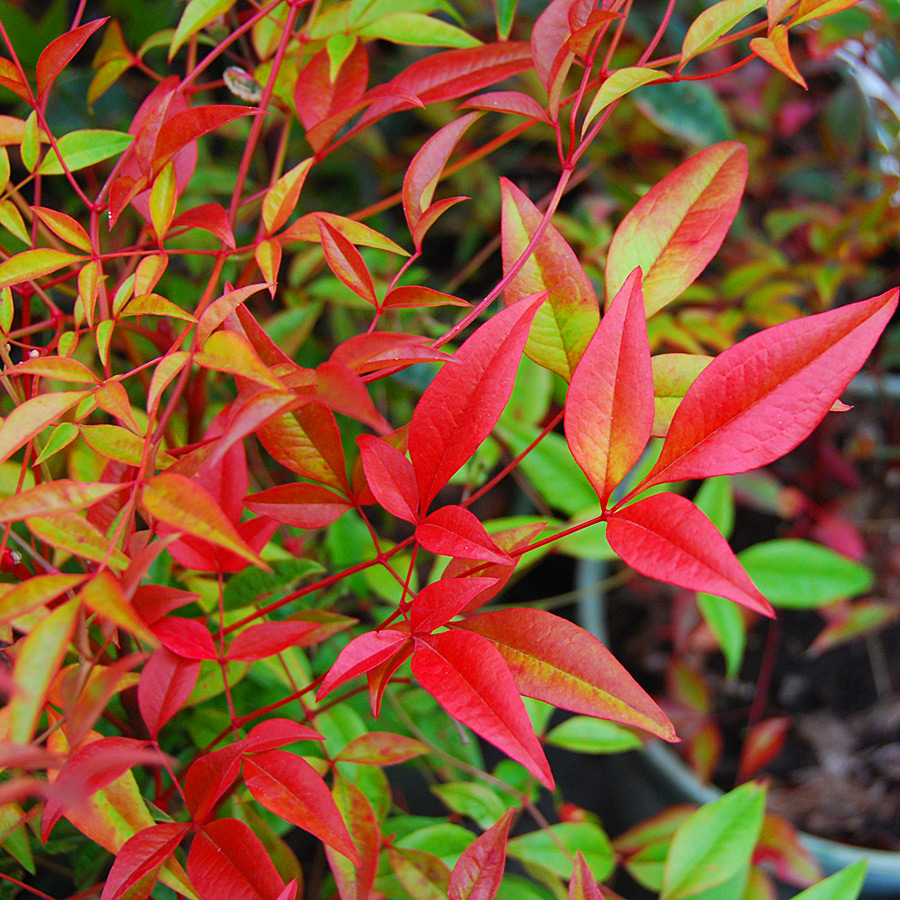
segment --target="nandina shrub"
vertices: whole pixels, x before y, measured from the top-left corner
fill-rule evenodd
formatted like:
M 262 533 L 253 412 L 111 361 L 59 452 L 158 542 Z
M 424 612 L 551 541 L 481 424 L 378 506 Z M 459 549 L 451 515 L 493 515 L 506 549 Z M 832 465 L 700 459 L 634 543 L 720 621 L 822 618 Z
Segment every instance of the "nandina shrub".
M 677 158 L 582 263 L 553 220 L 563 201 L 614 148 L 600 134 L 641 93 L 712 79 L 761 60 L 802 84 L 787 41 L 853 0 L 783 0 L 763 3 L 727 0 L 695 16 L 673 56 L 665 53 L 674 2 L 661 9 L 642 43 L 627 1 L 553 0 L 533 22 L 506 0 L 465 30 L 445 2 L 190 2 L 171 11 L 174 30 L 146 34 L 142 23 L 76 15 L 67 31 L 36 42 L 18 13 L 1 26 L 0 83 L 12 102 L 2 133 L 0 306 L 6 395 L 0 442 L 4 486 L 2 626 L 12 673 L 4 680 L 2 838 L 10 855 L 0 876 L 14 886 L 83 837 L 66 892 L 105 899 L 177 895 L 191 898 L 558 897 L 595 898 L 633 846 L 611 843 L 593 816 L 563 803 L 553 824 L 535 803 L 555 782 L 543 746 L 629 748 L 648 735 L 677 740 L 671 722 L 596 638 L 548 610 L 491 603 L 524 568 L 553 549 L 585 557 L 614 555 L 644 575 L 725 598 L 767 616 L 772 610 L 710 519 L 676 490 L 680 482 L 757 469 L 793 449 L 833 407 L 897 308 L 897 290 L 765 328 L 711 356 L 652 351 L 683 347 L 685 328 L 667 313 L 715 257 L 739 208 L 749 166 L 744 145 L 724 140 Z M 693 816 L 680 809 L 653 833 L 666 865 L 653 876 L 667 898 L 767 889 L 752 853 L 796 874 L 796 840 L 781 820 L 764 820 L 763 788 L 749 784 Z M 408 815 L 399 784 L 384 769 L 417 761 L 454 819 Z M 483 513 L 514 476 L 542 515 Z M 818 897 L 849 897 L 861 874 L 855 869 L 826 884 Z M 509 757 L 489 772 L 468 728 Z M 291 827 L 313 837 L 316 848 L 301 869 Z M 93 46 L 91 83 L 67 78 Z M 440 182 L 451 177 L 477 199 L 447 195 Z M 534 876 L 503 875 L 507 852 Z M 549 730 L 554 708 L 577 715 Z M 412 57 L 402 44 L 433 48 Z

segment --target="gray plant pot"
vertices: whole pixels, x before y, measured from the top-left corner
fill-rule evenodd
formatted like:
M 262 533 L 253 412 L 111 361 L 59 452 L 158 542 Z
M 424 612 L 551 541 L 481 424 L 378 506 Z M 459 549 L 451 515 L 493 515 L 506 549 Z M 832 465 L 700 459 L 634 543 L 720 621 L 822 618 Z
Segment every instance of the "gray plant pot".
M 690 769 L 662 742 L 654 741 L 639 750 L 604 759 L 602 776 L 603 788 L 601 816 L 608 828 L 615 833 L 626 829 L 674 804 L 683 803 L 701 804 L 714 801 L 723 795 L 719 789 L 701 784 Z M 900 852 L 873 850 L 825 839 L 801 832 L 801 840 L 816 858 L 826 874 L 830 875 L 860 860 L 867 860 L 867 873 L 859 900 L 890 898 L 900 900 Z M 604 562 L 579 561 L 577 568 L 577 585 L 581 599 L 578 605 L 579 623 L 606 644 L 606 599 L 597 586 L 604 578 Z M 785 886 L 782 897 L 791 897 L 797 891 Z

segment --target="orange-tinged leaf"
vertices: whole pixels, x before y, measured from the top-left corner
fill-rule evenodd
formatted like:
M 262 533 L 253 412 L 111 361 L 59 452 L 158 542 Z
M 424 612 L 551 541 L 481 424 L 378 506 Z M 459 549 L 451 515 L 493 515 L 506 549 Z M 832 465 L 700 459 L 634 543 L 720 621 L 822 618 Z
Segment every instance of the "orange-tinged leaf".
M 176 304 L 156 293 L 151 293 L 140 296 L 134 297 L 126 306 L 120 315 L 125 317 L 145 315 L 150 315 L 177 319 L 193 323 L 196 318 Z
M 282 247 L 279 241 L 274 239 L 266 239 L 258 243 L 254 250 L 254 258 L 263 277 L 268 282 L 270 293 L 274 296 L 275 288 L 282 257 Z
M 367 797 L 352 781 L 335 773 L 333 795 L 338 809 L 345 823 L 361 859 L 361 865 L 355 866 L 343 855 L 326 845 L 325 849 L 330 868 L 337 884 L 341 900 L 369 900 L 377 870 L 380 842 L 380 831 L 377 818 Z
M 0 597 L 0 622 L 7 622 L 40 606 L 44 606 L 67 591 L 73 590 L 85 580 L 86 575 L 60 574 L 50 574 L 48 575 L 37 575 L 14 586 Z
M 142 464 L 146 448 L 144 439 L 131 431 L 116 425 L 81 425 L 80 430 L 81 436 L 91 449 L 104 458 L 137 467 Z M 172 461 L 168 454 L 157 455 L 157 461 Z
M 182 148 L 195 141 L 200 137 L 240 117 L 259 114 L 261 110 L 243 106 L 221 105 L 185 109 L 176 113 L 166 120 L 159 130 L 153 154 L 152 166 L 154 171 L 158 171 Z
M 0 264 L 0 288 L 18 284 L 24 281 L 35 279 L 54 272 L 71 264 L 84 261 L 84 257 L 68 252 L 46 248 L 26 250 L 11 257 Z
M 645 306 L 648 317 L 677 297 L 703 270 L 718 250 L 738 209 L 748 172 L 747 151 L 743 145 L 731 141 L 709 147 L 689 159 L 646 193 L 626 216 L 615 231 L 609 250 L 606 273 L 607 299 L 613 298 L 632 271 L 638 266 L 642 268 Z
M 193 481 L 180 474 L 164 472 L 148 480 L 144 485 L 142 501 L 144 507 L 151 516 L 178 530 L 231 551 L 264 569 L 269 569 L 259 557 L 240 537 L 232 523 L 209 493 Z
M 410 896 L 422 900 L 443 900 L 447 896 L 450 873 L 445 863 L 437 856 L 426 851 L 406 848 L 399 848 L 389 845 L 387 849 L 391 867 L 398 880 Z
M 19 449 L 76 404 L 89 395 L 89 391 L 76 391 L 72 392 L 57 392 L 39 395 L 28 400 L 15 408 L 0 425 L 0 462 L 4 462 Z
M 349 218 L 335 214 L 323 212 L 316 212 L 301 216 L 279 235 L 278 239 L 283 243 L 290 240 L 297 240 L 311 242 L 321 242 L 318 224 L 320 220 L 324 221 L 355 245 L 372 247 L 405 256 L 409 256 L 408 252 L 391 240 L 368 226 Z
M 765 0 L 721 0 L 700 13 L 690 26 L 683 42 L 679 66 L 679 70 L 691 59 L 707 50 L 719 38 L 726 34 L 748 14 L 765 5 Z
M 573 457 L 594 487 L 604 507 L 613 491 L 639 459 L 650 437 L 654 413 L 652 372 L 640 273 L 638 268 L 626 281 L 598 326 L 572 377 L 565 408 L 565 434 Z
M 543 107 L 529 95 L 518 91 L 496 91 L 478 95 L 460 104 L 460 108 L 473 108 L 519 115 L 537 119 L 549 125 L 551 121 Z
M 750 48 L 755 54 L 807 90 L 807 84 L 794 63 L 790 53 L 787 28 L 783 25 L 776 25 L 768 37 L 753 38 L 750 42 Z
M 833 15 L 857 4 L 860 0 L 800 0 L 799 6 L 795 15 L 790 23 L 791 27 L 815 19 Z
M 77 512 L 68 511 L 56 513 L 48 517 L 30 517 L 24 520 L 34 536 L 60 550 L 94 562 L 106 563 L 116 568 L 123 569 L 128 566 L 129 559 L 110 542 L 102 532 Z
M 313 162 L 313 158 L 307 158 L 295 166 L 277 180 L 267 192 L 262 204 L 262 216 L 267 234 L 272 235 L 282 227 L 293 212 L 297 204 L 302 187 Z
M 120 581 L 107 571 L 103 571 L 93 577 L 81 591 L 79 597 L 86 606 L 102 617 L 125 629 L 138 638 L 154 647 L 159 646 L 159 641 L 138 615 L 127 597 Z
M 323 218 L 319 220 L 320 237 L 327 264 L 341 282 L 356 294 L 377 308 L 378 302 L 370 273 L 361 255 L 354 245 L 343 236 L 339 231 L 328 224 Z
M 805 845 L 798 831 L 789 821 L 774 813 L 768 811 L 764 818 L 760 835 L 754 852 L 753 863 L 766 865 L 780 881 L 800 887 L 807 887 L 822 878 L 824 874 L 819 863 L 813 854 Z
M 548 612 L 534 609 L 510 609 L 482 613 L 454 625 L 458 628 L 475 632 L 487 638 L 498 648 L 510 669 L 520 693 L 578 713 L 606 719 L 641 728 L 668 741 L 677 739 L 672 725 L 659 708 L 602 643 L 585 630 Z
M 476 839 L 462 854 L 450 874 L 448 894 L 449 900 L 493 900 L 500 886 L 505 866 L 507 837 L 514 810 L 509 808 L 495 824 Z
M 31 210 L 46 227 L 58 237 L 80 250 L 91 253 L 92 249 L 90 238 L 83 226 L 70 216 L 53 209 L 35 206 Z
M 570 246 L 551 224 L 547 228 L 537 246 L 519 271 L 506 286 L 504 300 L 508 306 L 529 295 L 545 290 L 549 291 L 548 298 L 536 314 L 524 352 L 534 361 L 569 380 L 600 319 L 598 300 L 589 279 Z M 526 195 L 507 179 L 501 177 L 502 211 L 502 253 L 504 274 L 508 272 L 518 260 L 537 231 L 543 216 Z
M 271 750 L 245 757 L 243 764 L 244 778 L 248 788 L 256 800 L 280 817 L 319 837 L 324 843 L 341 853 L 356 865 L 361 865 L 361 860 L 332 797 L 321 776 L 300 756 L 282 750 Z
M 265 491 L 248 496 L 245 502 L 246 508 L 258 514 L 267 516 L 283 524 L 304 529 L 322 528 L 332 523 L 354 505 L 347 499 L 324 486 L 306 483 L 277 485 Z
M 123 489 L 123 484 L 87 483 L 63 479 L 50 482 L 46 482 L 12 496 L 0 502 L 0 522 L 18 521 L 29 516 L 44 516 L 59 512 L 80 510 L 88 507 L 110 495 Z
M 202 345 L 209 336 L 236 308 L 252 295 L 266 288 L 271 288 L 272 284 L 262 283 L 248 285 L 237 289 L 230 289 L 206 308 L 198 319 L 196 335 L 197 343 Z
M 215 371 L 227 372 L 244 377 L 273 388 L 281 389 L 283 385 L 260 359 L 247 338 L 234 331 L 217 331 L 210 335 L 199 352 L 194 355 L 194 360 L 197 364 Z
M 147 414 L 152 419 L 156 413 L 164 390 L 180 372 L 186 364 L 190 363 L 190 354 L 186 351 L 175 351 L 162 359 L 155 367 L 147 395 Z
M 20 73 L 19 69 L 8 59 L 0 57 L 0 84 L 20 97 L 27 102 L 32 103 L 33 99 L 29 86 Z
M 456 297 L 429 288 L 416 286 L 401 286 L 390 291 L 386 296 L 383 302 L 383 309 L 396 308 L 416 308 L 448 305 L 465 307 L 472 306 L 469 302 Z
M 67 382 L 97 384 L 99 380 L 94 372 L 83 363 L 75 359 L 57 356 L 46 356 L 26 360 L 6 370 L 3 374 L 8 377 L 24 374 L 37 375 L 43 377 Z
M 13 672 L 14 691 L 8 705 L 9 727 L 8 739 L 13 743 L 26 744 L 33 739 L 41 716 L 49 687 L 64 659 L 74 630 L 80 604 L 73 599 L 56 608 L 35 626 L 21 644 Z
M 350 740 L 335 758 L 335 761 L 380 766 L 395 765 L 430 752 L 430 748 L 420 741 L 405 736 L 383 732 L 372 731 Z
M 752 778 L 764 767 L 774 760 L 781 752 L 784 747 L 792 722 L 791 718 L 782 716 L 769 718 L 756 723 L 748 731 L 743 744 L 739 763 L 738 778 L 741 781 Z
M 796 5 L 797 0 L 766 0 L 768 30 L 770 32 L 790 8 Z
M 567 895 L 568 900 L 603 900 L 603 896 L 582 853 L 577 850 L 575 864 Z

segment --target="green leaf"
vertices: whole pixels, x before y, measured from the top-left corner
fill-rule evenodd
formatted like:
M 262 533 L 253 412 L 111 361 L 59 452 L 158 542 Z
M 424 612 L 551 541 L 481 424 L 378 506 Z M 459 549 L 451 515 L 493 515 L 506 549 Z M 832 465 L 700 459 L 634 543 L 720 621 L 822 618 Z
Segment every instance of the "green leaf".
M 490 827 L 505 813 L 506 803 L 495 791 L 483 784 L 472 782 L 449 782 L 433 786 L 432 790 L 453 813 L 466 816 L 474 821 L 484 830 Z
M 762 826 L 765 803 L 765 790 L 754 784 L 745 784 L 713 803 L 703 806 L 681 825 L 675 834 L 665 866 L 660 900 L 680 900 L 684 898 L 693 898 L 702 892 L 726 883 L 748 864 Z
M 168 57 L 170 61 L 185 41 L 219 16 L 227 13 L 234 4 L 235 0 L 191 0 L 185 8 L 171 41 Z
M 719 476 L 705 480 L 698 491 L 693 501 L 711 520 L 726 539 L 730 539 L 734 526 L 735 508 L 730 476 Z
M 859 896 L 865 877 L 867 865 L 867 860 L 860 860 L 814 886 L 796 895 L 795 900 L 856 900 Z
M 634 92 L 634 99 L 642 113 L 661 130 L 694 146 L 703 147 L 731 139 L 733 131 L 729 118 L 717 96 L 706 84 L 693 81 L 680 81 L 664 84 L 655 84 L 641 88 Z
M 748 14 L 765 5 L 765 0 L 721 0 L 701 12 L 690 26 L 683 42 L 679 70 L 692 58 L 704 52 L 719 38 L 726 34 Z
M 512 26 L 515 15 L 518 0 L 493 0 L 496 17 L 498 38 L 502 41 L 507 40 L 511 31 Z
M 875 577 L 870 569 L 821 545 L 801 540 L 785 539 L 757 544 L 741 552 L 738 557 L 745 569 L 759 589 L 775 607 L 797 609 L 819 608 L 835 601 L 859 595 L 871 589 Z
M 508 844 L 508 854 L 526 864 L 539 866 L 565 879 L 570 878 L 572 871 L 572 856 L 580 849 L 597 881 L 604 881 L 611 873 L 614 867 L 614 853 L 608 838 L 603 830 L 593 823 L 583 822 L 579 823 L 561 823 L 511 839 Z
M 743 615 L 738 605 L 724 598 L 700 592 L 697 597 L 699 609 L 715 636 L 726 660 L 726 674 L 730 677 L 735 677 L 738 673 L 743 659 L 746 642 L 746 627 Z
M 640 67 L 628 67 L 613 72 L 602 84 L 592 101 L 583 121 L 581 133 L 583 137 L 594 118 L 610 104 L 620 99 L 643 85 L 669 78 L 668 73 L 656 69 Z
M 58 139 L 57 146 L 62 158 L 70 172 L 77 171 L 104 160 L 118 155 L 128 148 L 133 139 L 132 135 L 116 131 L 97 129 L 84 129 L 70 132 Z M 56 151 L 51 149 L 38 167 L 38 174 L 46 175 L 63 174 L 63 169 Z
M 269 572 L 251 567 L 247 568 L 233 576 L 226 584 L 223 599 L 224 609 L 229 611 L 242 608 L 264 599 L 268 602 L 279 599 L 295 588 L 301 580 L 324 571 L 323 567 L 317 562 L 311 559 L 289 559 L 272 563 L 273 571 Z
M 619 752 L 639 748 L 642 742 L 639 737 L 627 729 L 612 722 L 586 716 L 573 716 L 551 730 L 545 739 L 552 745 L 577 752 L 595 754 Z
M 458 27 L 423 14 L 411 12 L 396 12 L 376 20 L 357 29 L 357 33 L 364 37 L 382 39 L 398 44 L 405 44 L 415 46 L 436 46 L 458 48 L 466 48 L 479 46 L 481 42 Z

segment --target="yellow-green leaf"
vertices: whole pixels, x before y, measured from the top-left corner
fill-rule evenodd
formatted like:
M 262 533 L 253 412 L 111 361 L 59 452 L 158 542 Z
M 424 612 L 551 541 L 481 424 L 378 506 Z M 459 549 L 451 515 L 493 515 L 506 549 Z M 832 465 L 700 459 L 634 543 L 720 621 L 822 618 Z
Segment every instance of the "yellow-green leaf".
M 91 253 L 92 249 L 90 238 L 83 226 L 70 216 L 53 209 L 34 206 L 31 210 L 45 226 L 58 237 L 80 250 Z
M 726 34 L 748 14 L 765 5 L 765 0 L 721 0 L 700 13 L 688 30 L 683 43 L 679 68 L 683 67 L 690 59 L 705 51 L 721 37 Z
M 0 265 L 0 287 L 11 286 L 55 272 L 72 263 L 83 261 L 84 257 L 71 253 L 48 248 L 38 248 L 24 251 L 9 258 Z
M 27 744 L 33 739 L 42 713 L 49 686 L 62 664 L 70 642 L 79 608 L 79 602 L 73 599 L 60 606 L 35 625 L 30 634 L 23 641 L 14 667 L 13 678 L 15 689 L 9 704 L 9 740 L 18 744 Z
M 120 154 L 130 146 L 134 136 L 122 132 L 99 129 L 86 129 L 69 132 L 58 139 L 57 146 L 69 171 L 74 172 Z M 56 151 L 51 149 L 40 164 L 38 173 L 44 175 L 64 174 L 64 170 Z
M 238 333 L 229 331 L 219 331 L 213 333 L 205 342 L 201 351 L 195 354 L 194 361 L 199 365 L 215 371 L 227 372 L 250 379 L 277 389 L 282 389 L 283 385 L 273 376 L 268 368 L 260 359 L 247 339 Z
M 210 494 L 196 483 L 179 474 L 164 472 L 145 482 L 142 498 L 143 506 L 152 517 L 178 530 L 231 551 L 263 568 L 269 569 L 260 558 L 244 541 L 219 505 Z
M 0 502 L 0 523 L 19 521 L 30 516 L 45 516 L 68 511 L 75 511 L 87 508 L 123 488 L 121 484 L 87 483 L 64 479 L 46 482 L 12 496 Z
M 47 426 L 84 398 L 91 392 L 84 391 L 48 393 L 32 398 L 15 408 L 0 426 L 0 462 L 4 462 L 21 447 L 36 436 Z
M 296 207 L 300 192 L 313 162 L 313 158 L 308 158 L 299 163 L 281 177 L 268 191 L 263 201 L 262 208 L 262 215 L 267 234 L 271 235 L 283 226 Z
M 668 73 L 656 69 L 641 67 L 628 67 L 613 72 L 603 83 L 591 103 L 582 125 L 581 133 L 583 137 L 590 124 L 603 109 L 613 102 L 620 99 L 632 91 L 643 85 L 656 81 L 668 79 Z
M 82 583 L 86 576 L 71 574 L 50 574 L 48 575 L 37 575 L 15 586 L 0 598 L 0 622 L 9 622 L 17 617 L 47 604 L 68 590 L 72 590 Z
M 184 42 L 218 17 L 228 12 L 234 4 L 235 0 L 190 0 L 183 12 L 171 40 L 168 57 L 170 62 Z
M 103 571 L 92 579 L 82 590 L 79 595 L 81 601 L 94 612 L 154 647 L 159 646 L 159 641 L 137 614 L 126 596 L 121 584 L 109 571 Z
M 129 563 L 128 558 L 111 544 L 108 538 L 85 518 L 75 512 L 62 512 L 49 517 L 32 517 L 25 520 L 27 526 L 35 537 L 60 550 L 94 562 L 105 562 L 117 568 L 126 568 Z
M 159 294 L 150 293 L 133 298 L 126 306 L 121 315 L 127 317 L 145 315 L 150 315 L 174 318 L 193 323 L 196 319 L 191 314 Z

